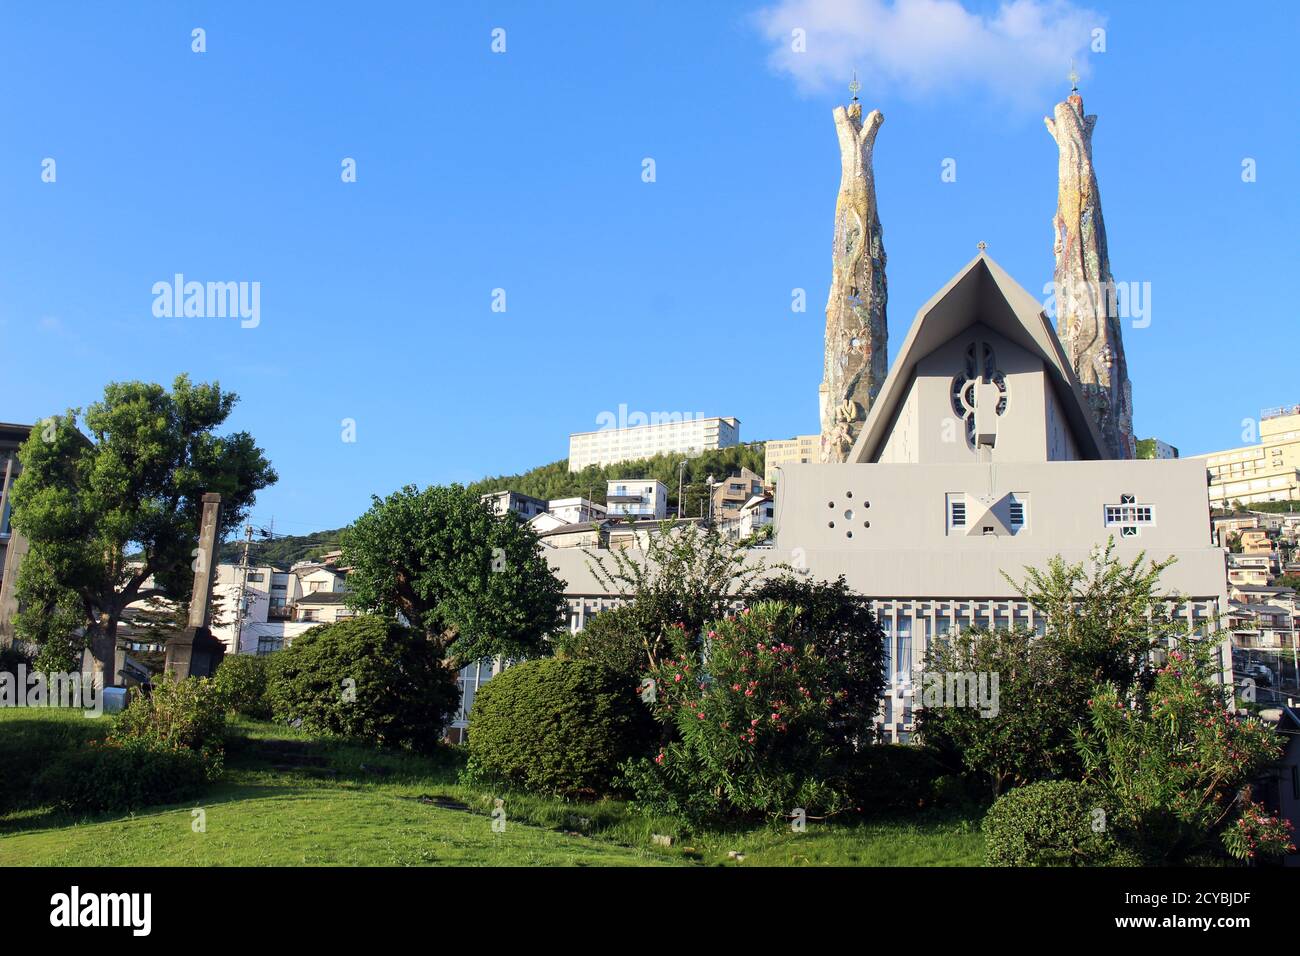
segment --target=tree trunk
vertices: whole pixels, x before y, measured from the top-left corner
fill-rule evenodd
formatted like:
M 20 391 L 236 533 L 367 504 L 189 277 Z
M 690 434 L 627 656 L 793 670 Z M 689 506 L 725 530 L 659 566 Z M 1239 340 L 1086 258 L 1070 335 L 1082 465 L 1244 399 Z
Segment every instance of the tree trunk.
M 116 634 L 117 620 L 113 617 L 101 617 L 100 620 L 90 625 L 87 633 L 88 643 L 94 662 L 95 675 L 102 687 L 112 686 L 115 676 Z

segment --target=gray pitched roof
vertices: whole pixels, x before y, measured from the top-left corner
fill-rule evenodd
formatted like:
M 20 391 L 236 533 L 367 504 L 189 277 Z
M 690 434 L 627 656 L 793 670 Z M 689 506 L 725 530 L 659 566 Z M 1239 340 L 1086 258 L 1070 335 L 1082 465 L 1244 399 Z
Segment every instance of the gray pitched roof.
M 342 603 L 346 596 L 344 592 L 315 591 L 305 594 L 296 601 L 297 605 L 308 604 L 318 604 L 322 605 Z
M 1082 458 L 1092 460 L 1108 458 L 1102 440 L 1065 351 L 1038 301 L 1016 282 L 995 262 L 981 251 L 919 310 L 867 418 L 847 461 L 863 463 L 875 462 L 886 441 L 899 406 L 905 399 L 918 362 L 971 325 L 979 321 L 1041 359 L 1071 427 Z

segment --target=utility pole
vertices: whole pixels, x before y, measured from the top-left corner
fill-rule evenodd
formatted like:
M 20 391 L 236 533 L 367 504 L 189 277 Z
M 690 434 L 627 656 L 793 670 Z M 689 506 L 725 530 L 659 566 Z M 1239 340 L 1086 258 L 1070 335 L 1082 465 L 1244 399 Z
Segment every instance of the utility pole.
M 683 517 L 683 492 L 684 470 L 688 460 L 682 460 L 679 465 L 679 488 L 677 516 L 679 520 Z
M 245 526 L 245 539 L 242 557 L 241 572 L 242 570 L 236 616 L 234 643 L 232 654 L 239 654 L 242 641 L 242 633 L 246 610 L 246 595 L 249 566 L 249 552 L 253 531 L 251 524 Z

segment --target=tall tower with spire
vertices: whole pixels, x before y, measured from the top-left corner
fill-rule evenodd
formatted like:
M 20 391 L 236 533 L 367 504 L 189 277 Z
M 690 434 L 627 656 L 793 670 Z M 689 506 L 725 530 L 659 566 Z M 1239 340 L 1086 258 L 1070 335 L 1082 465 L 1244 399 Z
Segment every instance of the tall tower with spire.
M 1097 116 L 1085 114 L 1075 72 L 1071 71 L 1072 90 L 1067 99 L 1054 107 L 1054 117 L 1044 121 L 1059 148 L 1058 205 L 1054 219 L 1055 289 L 1058 335 L 1067 352 L 1111 457 L 1129 459 L 1137 457 L 1132 418 L 1132 391 L 1128 375 L 1117 305 L 1118 300 L 1110 268 L 1101 203 L 1093 162 L 1091 140 Z
M 837 107 L 833 113 L 841 153 L 842 173 L 836 205 L 830 291 L 826 313 L 824 375 L 819 391 L 822 462 L 836 463 L 845 461 L 887 374 L 887 347 L 885 255 L 877 205 L 872 164 L 875 137 L 885 118 L 875 109 L 864 118 L 857 94 L 860 88 L 855 75 L 850 87 L 852 99 L 848 106 Z

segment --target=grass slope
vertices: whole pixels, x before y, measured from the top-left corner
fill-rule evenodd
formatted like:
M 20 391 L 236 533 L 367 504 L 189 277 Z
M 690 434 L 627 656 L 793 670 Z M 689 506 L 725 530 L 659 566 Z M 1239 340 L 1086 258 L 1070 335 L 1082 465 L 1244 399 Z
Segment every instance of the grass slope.
M 580 805 L 522 793 L 495 793 L 458 783 L 461 754 L 450 752 L 434 757 L 384 753 L 342 742 L 318 740 L 285 727 L 240 720 L 229 747 L 226 777 L 199 801 L 132 814 L 78 820 L 23 800 L 23 783 L 51 753 L 107 731 L 108 720 L 85 720 L 78 712 L 0 710 L 0 865 L 395 865 L 582 866 L 702 864 L 736 865 L 727 851 L 743 852 L 745 866 L 834 865 L 897 866 L 980 865 L 984 843 L 974 820 L 930 818 L 850 824 L 811 823 L 802 835 L 775 826 L 688 834 L 669 821 L 643 818 L 615 799 Z M 507 818 L 504 832 L 493 832 L 491 814 L 496 797 L 502 798 Z M 192 809 L 203 808 L 207 832 L 194 832 Z M 651 845 L 655 832 L 676 837 L 671 849 Z

